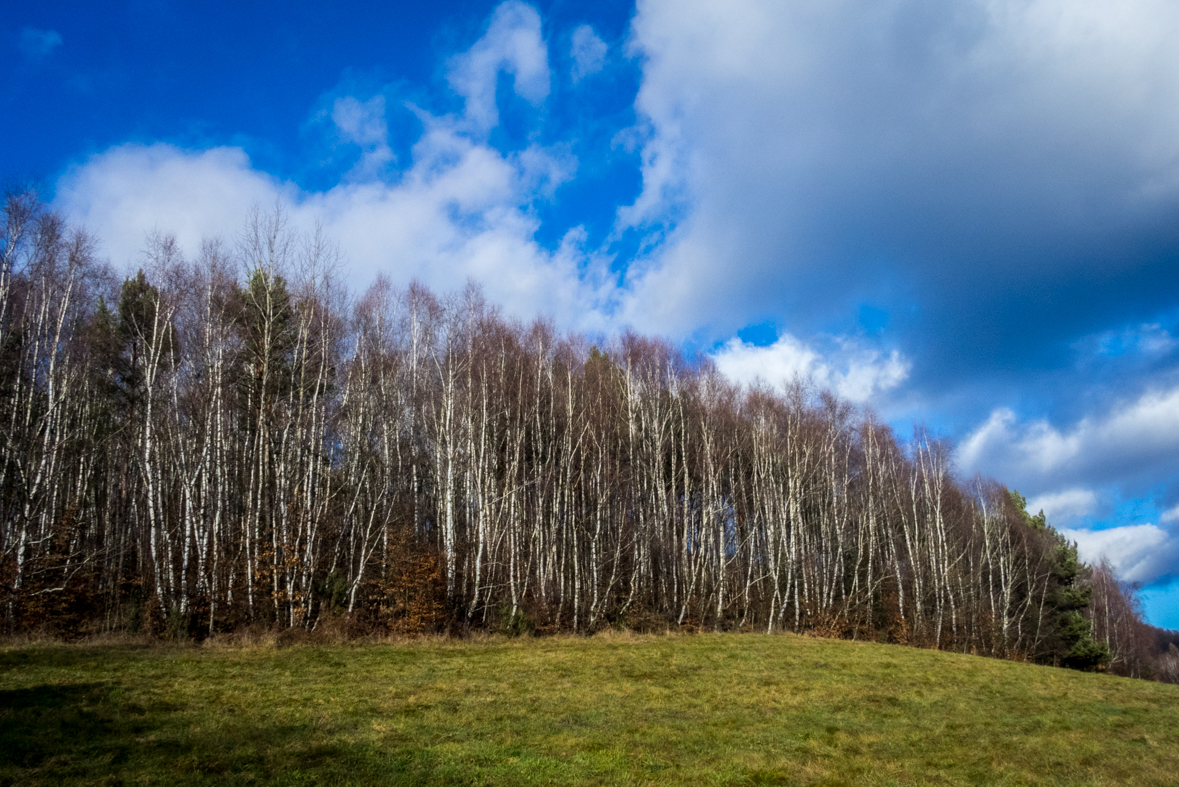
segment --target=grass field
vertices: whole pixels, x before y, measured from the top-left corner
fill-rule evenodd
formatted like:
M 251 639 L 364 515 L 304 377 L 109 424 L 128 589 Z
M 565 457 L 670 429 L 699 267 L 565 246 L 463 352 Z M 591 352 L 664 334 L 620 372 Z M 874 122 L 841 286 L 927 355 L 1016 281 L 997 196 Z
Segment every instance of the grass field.
M 718 635 L 423 642 L 390 645 L 266 647 L 38 646 L 0 648 L 0 784 L 251 784 L 978 784 L 1159 785 L 1179 783 L 1179 687 L 900 647 L 796 637 L 747 635 Z

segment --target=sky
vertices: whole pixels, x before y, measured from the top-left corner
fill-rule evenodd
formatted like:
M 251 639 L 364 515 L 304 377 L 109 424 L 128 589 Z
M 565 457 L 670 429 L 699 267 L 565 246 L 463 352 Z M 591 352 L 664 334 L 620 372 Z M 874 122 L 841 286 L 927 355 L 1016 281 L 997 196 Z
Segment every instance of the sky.
M 449 292 L 473 278 L 510 316 L 549 316 L 565 329 L 608 335 L 626 328 L 666 337 L 692 354 L 709 354 L 734 381 L 779 384 L 800 373 L 879 414 L 903 436 L 919 423 L 956 443 L 959 475 L 988 474 L 1022 493 L 1091 560 L 1107 558 L 1124 581 L 1139 583 L 1148 621 L 1179 630 L 1179 46 L 1179 6 L 1167 0 L 877 0 L 561 2 L 311 3 L 72 2 L 9 0 L 0 40 L 0 178 L 34 180 L 54 207 L 95 234 L 114 266 L 136 268 L 148 232 L 170 232 L 193 254 L 204 237 L 236 238 L 251 207 L 281 204 L 296 228 L 322 227 L 341 249 L 348 281 L 358 293 L 379 274 Z

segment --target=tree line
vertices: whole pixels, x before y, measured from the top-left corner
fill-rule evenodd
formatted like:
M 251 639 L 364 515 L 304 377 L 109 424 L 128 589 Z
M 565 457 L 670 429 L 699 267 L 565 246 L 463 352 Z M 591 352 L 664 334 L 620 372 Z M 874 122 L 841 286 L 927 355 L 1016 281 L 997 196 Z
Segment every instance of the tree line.
M 208 241 L 189 256 L 167 235 L 148 237 L 141 270 L 126 279 L 98 258 L 92 238 L 47 209 L 27 189 L 7 196 L 0 250 L 0 611 L 7 631 L 47 628 L 63 633 L 137 631 L 197 638 L 253 625 L 306 630 L 340 618 L 371 631 L 595 631 L 603 628 L 791 631 L 896 642 L 1083 668 L 1101 667 L 1147 676 L 1159 650 L 1130 593 L 1106 566 L 1086 567 L 1066 540 L 997 481 L 956 477 L 951 445 L 921 429 L 905 440 L 871 414 L 801 380 L 778 388 L 734 386 L 704 357 L 688 359 L 669 342 L 629 333 L 595 343 L 540 320 L 525 324 L 504 318 L 474 285 L 442 297 L 415 283 L 401 290 L 382 277 L 357 298 L 341 283 L 339 253 L 319 234 L 291 230 L 281 210 L 252 212 L 236 242 Z

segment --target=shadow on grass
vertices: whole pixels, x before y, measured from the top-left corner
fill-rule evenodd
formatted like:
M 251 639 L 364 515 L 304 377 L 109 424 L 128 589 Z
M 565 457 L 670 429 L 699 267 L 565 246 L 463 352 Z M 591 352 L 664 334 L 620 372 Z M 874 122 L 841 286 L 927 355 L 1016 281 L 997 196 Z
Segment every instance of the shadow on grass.
M 203 730 L 183 707 L 160 703 L 145 705 L 127 700 L 123 689 L 111 683 L 91 682 L 0 691 L 0 787 L 19 784 L 228 783 L 298 784 L 303 783 L 443 783 L 428 762 L 408 751 L 379 751 L 375 747 L 329 740 L 308 724 L 260 724 L 255 720 L 224 718 Z

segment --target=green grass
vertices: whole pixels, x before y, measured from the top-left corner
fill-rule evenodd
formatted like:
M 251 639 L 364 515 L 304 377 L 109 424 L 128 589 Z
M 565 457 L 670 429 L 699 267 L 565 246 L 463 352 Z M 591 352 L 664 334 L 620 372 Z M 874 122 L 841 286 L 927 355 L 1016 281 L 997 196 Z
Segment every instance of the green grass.
M 747 635 L 547 639 L 274 648 L 107 646 L 41 646 L 0 648 L 0 784 L 274 783 L 279 784 L 999 784 L 1179 784 L 1179 687 L 907 648 L 796 637 Z

